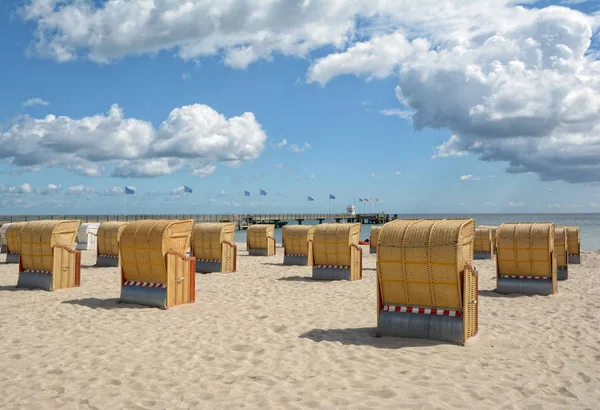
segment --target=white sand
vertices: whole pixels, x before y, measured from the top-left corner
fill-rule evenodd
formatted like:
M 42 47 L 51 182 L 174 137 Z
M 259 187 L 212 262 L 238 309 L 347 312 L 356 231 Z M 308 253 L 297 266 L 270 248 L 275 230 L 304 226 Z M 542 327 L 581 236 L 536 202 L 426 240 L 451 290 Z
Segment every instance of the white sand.
M 495 286 L 493 261 L 480 261 L 480 332 L 464 347 L 421 340 L 390 338 L 376 339 L 375 256 L 364 254 L 364 280 L 353 282 L 313 282 L 310 267 L 282 267 L 282 250 L 274 257 L 249 257 L 243 249 L 238 262 L 238 273 L 197 275 L 197 303 L 166 310 L 117 304 L 121 282 L 116 268 L 91 268 L 96 253 L 84 251 L 81 287 L 53 292 L 16 290 L 17 265 L 0 265 L 0 408 L 48 409 L 53 408 L 155 408 L 165 409 L 204 408 L 466 408 L 598 408 L 600 400 L 600 254 L 584 253 L 582 265 L 571 265 L 570 280 L 560 283 L 558 295 L 550 297 L 501 296 L 491 292 Z

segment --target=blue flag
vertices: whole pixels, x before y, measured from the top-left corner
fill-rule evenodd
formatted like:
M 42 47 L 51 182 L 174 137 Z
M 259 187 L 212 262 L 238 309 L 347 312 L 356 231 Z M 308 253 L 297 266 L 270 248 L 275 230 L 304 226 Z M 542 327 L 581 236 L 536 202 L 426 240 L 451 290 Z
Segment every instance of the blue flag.
M 315 201 L 313 200 L 315 199 L 310 196 L 308 196 L 308 201 Z
M 133 188 L 125 186 L 125 194 L 129 194 L 133 195 L 135 192 L 135 188 Z
M 330 194 L 329 195 L 329 199 L 334 199 L 335 201 L 336 197 L 334 195 Z
M 250 192 L 248 191 L 244 191 L 244 195 L 248 197 L 250 196 Z
M 266 191 L 261 189 L 260 191 L 260 195 L 265 196 L 267 195 L 267 192 Z
M 363 199 L 362 198 L 358 198 L 359 202 L 363 202 Z
M 191 193 L 193 192 L 192 188 L 189 187 L 184 185 L 184 193 Z

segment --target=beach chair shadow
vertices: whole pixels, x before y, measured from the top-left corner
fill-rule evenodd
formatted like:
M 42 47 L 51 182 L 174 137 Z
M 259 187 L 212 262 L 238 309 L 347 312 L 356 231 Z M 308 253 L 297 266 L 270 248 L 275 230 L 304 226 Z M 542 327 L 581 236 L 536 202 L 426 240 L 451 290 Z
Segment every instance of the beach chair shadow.
M 14 285 L 8 285 L 6 286 L 0 286 L 0 291 L 17 291 L 24 290 L 18 288 Z
M 315 281 L 310 277 L 302 276 L 290 276 L 288 277 L 283 277 L 278 279 L 278 280 L 283 281 L 288 281 L 303 282 L 307 282 L 320 283 Z
M 525 295 L 515 294 L 505 294 L 497 293 L 496 291 L 492 290 L 479 290 L 478 292 L 479 296 L 497 298 L 516 298 L 524 296 Z
M 149 309 L 149 307 L 142 305 L 124 303 L 120 303 L 118 298 L 101 299 L 97 298 L 86 298 L 82 299 L 77 299 L 64 301 L 61 303 L 83 306 L 93 309 L 111 310 L 118 309 Z
M 391 337 L 384 336 L 382 337 L 377 337 L 378 332 L 376 327 L 365 327 L 363 328 L 325 329 L 314 329 L 300 335 L 299 338 L 305 339 L 309 339 L 317 343 L 324 342 L 338 342 L 344 345 L 363 346 L 369 346 L 384 349 L 397 349 L 411 347 L 428 347 L 440 345 L 454 345 L 454 343 L 434 340 Z

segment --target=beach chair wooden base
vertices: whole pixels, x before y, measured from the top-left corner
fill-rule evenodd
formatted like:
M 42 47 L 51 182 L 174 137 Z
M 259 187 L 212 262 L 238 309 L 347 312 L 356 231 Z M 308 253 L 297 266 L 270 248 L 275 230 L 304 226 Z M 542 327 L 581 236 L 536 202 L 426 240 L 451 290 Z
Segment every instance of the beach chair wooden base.
M 377 252 L 377 248 L 375 247 L 371 247 L 370 250 L 370 254 L 376 254 Z
M 262 249 L 253 248 L 248 250 L 249 254 L 249 256 L 272 256 L 273 254 L 268 251 L 270 250 L 266 248 Z
M 28 271 L 20 272 L 16 288 L 37 289 L 48 290 L 52 290 L 52 272 L 45 273 Z
M 122 288 L 119 302 L 122 303 L 136 304 L 161 308 L 166 308 L 167 288 L 154 288 L 131 285 L 124 285 Z
M 118 267 L 119 265 L 119 260 L 118 256 L 108 255 L 98 255 L 97 258 L 96 266 L 99 267 Z
M 351 280 L 351 274 L 350 267 L 329 267 L 318 265 L 313 268 L 312 275 L 312 279 L 317 280 Z
M 557 270 L 557 280 L 561 281 L 569 279 L 568 278 L 568 267 L 558 267 Z
M 492 259 L 492 255 L 491 252 L 474 252 L 474 254 L 473 259 L 478 260 L 488 260 Z
M 307 266 L 309 265 L 309 259 L 307 255 L 284 255 L 284 259 L 283 264 L 286 265 Z
M 218 260 L 212 261 L 204 261 L 196 258 L 195 271 L 198 273 L 209 273 L 222 272 L 222 261 Z
M 46 271 L 39 269 L 24 269 L 21 260 L 19 260 L 19 275 L 17 283 L 17 288 L 52 290 L 62 289 L 76 287 L 80 287 L 81 252 L 70 249 L 61 245 L 58 245 L 53 248 L 53 271 Z
M 580 255 L 569 255 L 568 258 L 568 263 L 571 264 L 580 264 Z
M 18 264 L 19 262 L 19 253 L 7 253 L 6 259 L 5 263 L 10 264 Z
M 458 317 L 438 315 L 388 311 L 381 310 L 379 314 L 378 329 L 378 334 L 382 336 L 390 336 L 441 341 L 459 344 L 463 345 L 463 321 L 462 317 Z
M 552 279 L 522 279 L 503 277 L 502 276 L 498 278 L 496 292 L 503 294 L 512 294 L 535 295 L 547 296 L 552 294 Z

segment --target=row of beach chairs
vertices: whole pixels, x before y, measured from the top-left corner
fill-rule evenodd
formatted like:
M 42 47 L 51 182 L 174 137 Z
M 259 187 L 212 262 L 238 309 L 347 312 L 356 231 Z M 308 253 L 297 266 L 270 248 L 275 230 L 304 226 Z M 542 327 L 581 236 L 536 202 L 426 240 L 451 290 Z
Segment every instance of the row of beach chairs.
M 383 335 L 433 339 L 463 344 L 478 331 L 478 273 L 473 263 L 478 237 L 491 238 L 487 249 L 490 258 L 496 255 L 497 292 L 545 295 L 555 294 L 558 289 L 558 260 L 569 261 L 570 236 L 577 245 L 577 252 L 571 262 L 580 263 L 578 227 L 557 227 L 551 223 L 532 223 L 504 224 L 497 228 L 483 227 L 488 236 L 479 234 L 481 227 L 475 228 L 475 220 L 466 219 L 415 220 L 396 220 L 372 230 L 370 240 L 371 252 L 377 256 L 377 295 L 378 331 Z M 195 301 L 195 272 L 235 272 L 237 268 L 237 247 L 233 244 L 234 223 L 210 223 L 194 225 L 192 220 L 148 220 L 146 221 L 101 223 L 97 230 L 97 266 L 119 266 L 121 273 L 121 302 L 166 308 Z M 75 245 L 81 226 L 81 221 L 34 221 L 11 227 L 7 231 L 10 255 L 14 255 L 16 246 L 19 269 L 18 287 L 52 290 L 79 286 L 81 257 Z M 312 278 L 318 280 L 362 280 L 362 250 L 359 245 L 360 223 L 286 226 L 283 231 L 284 265 L 312 266 Z M 250 256 L 273 256 L 277 251 L 273 225 L 252 225 L 247 232 L 247 248 Z M 19 229 L 17 236 L 11 231 Z

